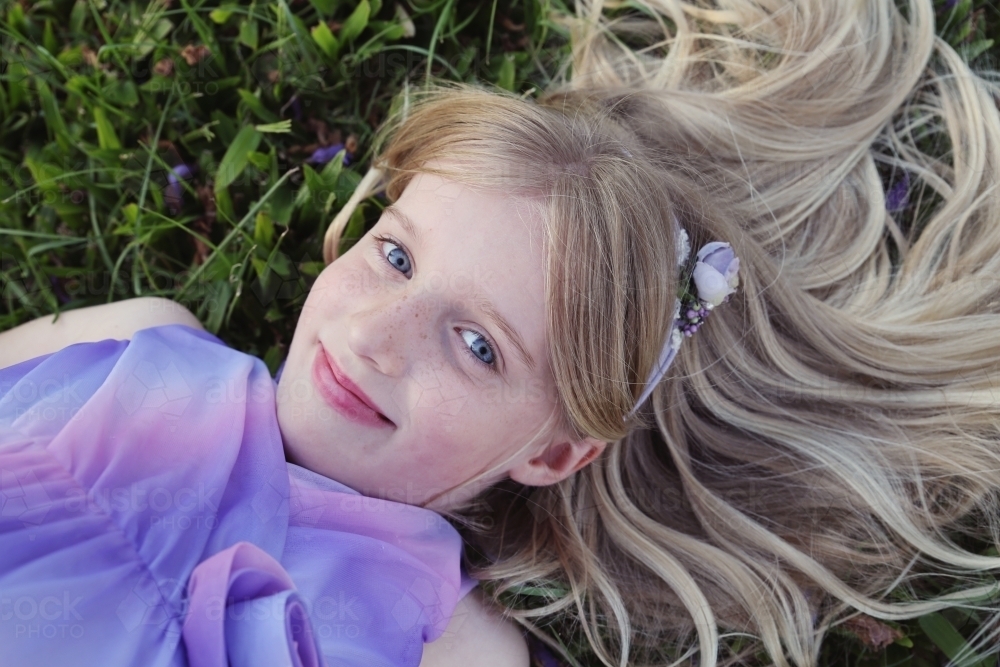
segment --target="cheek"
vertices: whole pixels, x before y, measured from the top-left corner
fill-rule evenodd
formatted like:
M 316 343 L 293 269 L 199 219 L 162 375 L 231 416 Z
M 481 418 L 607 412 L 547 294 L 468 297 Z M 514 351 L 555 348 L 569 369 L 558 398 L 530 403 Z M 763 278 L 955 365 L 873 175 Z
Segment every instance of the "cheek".
M 349 253 L 324 268 L 313 284 L 303 306 L 303 312 L 331 312 L 348 303 L 352 298 L 363 297 L 366 290 L 370 291 L 375 287 L 371 277 L 371 271 L 365 271 L 367 267 L 357 254 L 352 257 Z
M 422 464 L 467 470 L 471 462 L 481 467 L 492 461 L 501 461 L 528 443 L 544 423 L 548 407 L 542 391 L 531 392 L 529 386 L 520 391 L 504 385 L 495 389 L 469 395 L 452 411 L 446 402 L 441 410 L 416 410 L 411 425 L 416 438 L 412 451 Z

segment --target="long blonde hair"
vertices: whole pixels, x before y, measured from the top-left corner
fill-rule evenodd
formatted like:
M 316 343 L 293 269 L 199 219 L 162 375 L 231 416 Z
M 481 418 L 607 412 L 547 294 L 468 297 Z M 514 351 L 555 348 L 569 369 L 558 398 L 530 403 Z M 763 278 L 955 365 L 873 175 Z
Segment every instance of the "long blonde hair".
M 572 31 L 572 77 L 534 100 L 458 85 L 439 85 L 407 97 L 405 109 L 387 124 L 375 168 L 330 230 L 327 247 L 334 247 L 347 214 L 379 181 L 394 201 L 415 172 L 434 171 L 463 182 L 543 197 L 548 234 L 547 298 L 550 357 L 566 423 L 610 444 L 600 458 L 557 486 L 530 488 L 502 482 L 462 513 L 468 541 L 491 558 L 472 573 L 493 583 L 496 596 L 523 584 L 557 580 L 568 591 L 539 608 L 509 610 L 523 623 L 558 613 L 575 615 L 594 652 L 608 665 L 641 664 L 664 642 L 698 651 L 702 667 L 718 664 L 720 632 L 752 635 L 778 665 L 815 665 L 824 632 L 855 609 L 883 619 L 902 619 L 983 597 L 993 590 L 975 574 L 1000 569 L 1000 559 L 968 552 L 952 539 L 964 527 L 996 542 L 1000 474 L 1000 123 L 993 82 L 973 72 L 952 48 L 935 36 L 932 0 L 907 0 L 899 10 L 892 0 L 720 0 L 718 8 L 675 0 L 638 0 L 628 3 L 590 1 L 565 18 Z M 742 260 L 740 291 L 686 343 L 649 404 L 624 423 L 664 343 L 677 287 L 673 215 L 690 231 L 694 247 L 711 240 L 729 240 Z M 955 577 L 955 591 L 942 598 L 915 600 L 917 577 L 935 571 Z M 905 217 L 888 212 L 883 177 L 890 170 L 907 193 Z M 443 159 L 458 169 L 428 167 Z

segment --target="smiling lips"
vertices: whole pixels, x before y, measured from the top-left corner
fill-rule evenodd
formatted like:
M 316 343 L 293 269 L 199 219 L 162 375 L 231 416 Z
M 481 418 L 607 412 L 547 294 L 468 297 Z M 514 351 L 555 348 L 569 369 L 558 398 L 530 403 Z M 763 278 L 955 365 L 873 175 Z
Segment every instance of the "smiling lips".
M 351 420 L 364 425 L 380 427 L 394 427 L 394 423 L 379 412 L 373 402 L 341 371 L 320 343 L 314 362 L 312 372 L 313 382 L 326 403 Z

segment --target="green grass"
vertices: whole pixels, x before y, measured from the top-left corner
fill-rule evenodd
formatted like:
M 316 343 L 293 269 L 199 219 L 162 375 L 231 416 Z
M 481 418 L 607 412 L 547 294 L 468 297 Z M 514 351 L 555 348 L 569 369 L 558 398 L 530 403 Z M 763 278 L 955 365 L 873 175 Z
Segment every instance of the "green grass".
M 326 226 L 348 197 L 369 162 L 372 137 L 403 85 L 419 86 L 430 75 L 453 80 L 484 81 L 525 94 L 542 89 L 553 79 L 566 53 L 566 36 L 545 18 L 558 0 L 404 0 L 406 19 L 391 1 L 375 0 L 286 0 L 267 2 L 81 0 L 29 2 L 0 1 L 0 331 L 46 314 L 143 295 L 170 297 L 188 306 L 210 330 L 231 346 L 264 359 L 273 373 L 284 357 L 310 283 L 323 267 L 321 242 Z M 898 626 L 900 638 L 886 650 L 867 649 L 856 631 L 837 632 L 826 644 L 824 665 L 937 665 L 970 635 L 983 618 L 955 611 Z M 996 63 L 1000 14 L 984 0 L 963 0 L 948 10 L 940 0 L 940 33 L 978 63 Z M 340 143 L 354 150 L 349 166 L 338 157 L 321 166 L 306 163 L 314 149 Z M 374 197 L 363 204 L 349 228 L 356 236 L 377 217 L 383 201 Z M 596 664 L 572 630 L 557 623 L 581 664 Z M 192 174 L 171 188 L 167 176 L 180 164 Z M 517 602 L 528 605 L 538 589 L 526 592 Z

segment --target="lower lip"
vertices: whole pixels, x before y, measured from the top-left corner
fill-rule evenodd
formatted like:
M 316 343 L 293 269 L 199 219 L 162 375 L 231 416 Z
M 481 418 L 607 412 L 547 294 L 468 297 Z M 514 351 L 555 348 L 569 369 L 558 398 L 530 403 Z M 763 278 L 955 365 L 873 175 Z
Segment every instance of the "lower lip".
M 341 385 L 336 379 L 326 357 L 324 350 L 320 348 L 317 353 L 314 362 L 312 372 L 313 381 L 326 403 L 350 420 L 363 425 L 379 427 L 388 427 L 392 424 L 369 407 L 356 396 Z

